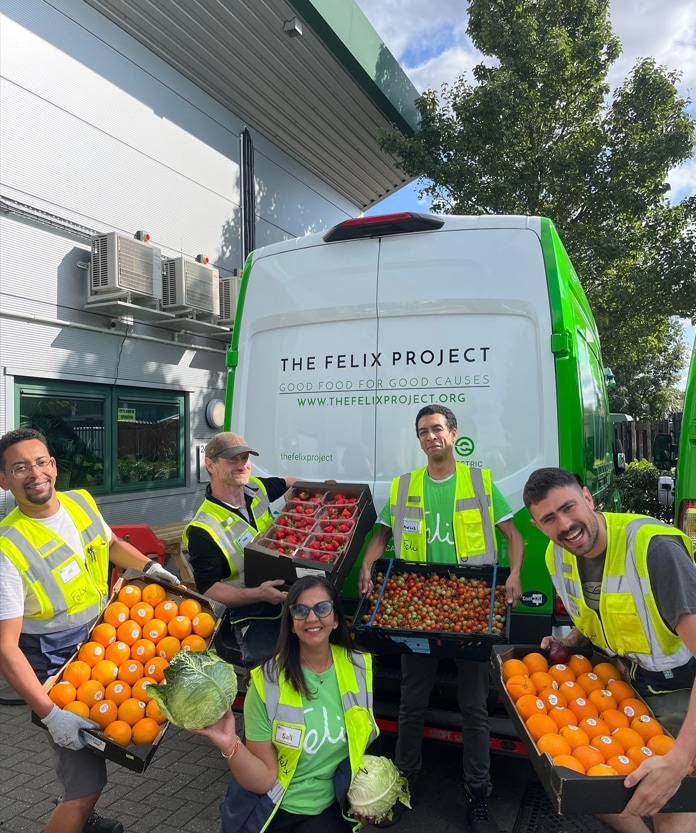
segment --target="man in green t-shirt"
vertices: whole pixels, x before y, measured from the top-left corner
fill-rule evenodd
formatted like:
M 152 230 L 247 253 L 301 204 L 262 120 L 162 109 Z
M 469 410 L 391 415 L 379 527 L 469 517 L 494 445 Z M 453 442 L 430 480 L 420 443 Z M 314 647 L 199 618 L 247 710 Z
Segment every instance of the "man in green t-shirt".
M 523 540 L 513 523 L 511 508 L 494 484 L 489 469 L 471 469 L 453 458 L 458 425 L 454 413 L 444 406 L 425 406 L 416 416 L 416 433 L 427 460 L 426 466 L 397 478 L 393 481 L 389 500 L 380 515 L 381 526 L 368 545 L 360 572 L 359 589 L 363 595 L 372 591 L 371 573 L 374 562 L 384 554 L 389 541 L 393 535 L 395 557 L 418 562 L 470 565 L 495 564 L 497 559 L 494 527 L 499 529 L 507 542 L 510 572 L 506 585 L 506 602 L 515 605 L 522 596 L 520 575 L 524 552 Z M 490 739 L 487 709 L 489 678 L 488 663 L 456 659 L 458 674 L 458 700 L 463 722 L 463 767 L 468 803 L 467 822 L 474 833 L 498 833 L 499 829 L 488 809 L 487 799 L 490 791 Z M 414 788 L 422 763 L 421 748 L 425 714 L 437 672 L 438 658 L 404 653 L 402 657 L 402 680 L 395 762 Z M 404 805 L 397 802 L 393 823 L 398 820 Z

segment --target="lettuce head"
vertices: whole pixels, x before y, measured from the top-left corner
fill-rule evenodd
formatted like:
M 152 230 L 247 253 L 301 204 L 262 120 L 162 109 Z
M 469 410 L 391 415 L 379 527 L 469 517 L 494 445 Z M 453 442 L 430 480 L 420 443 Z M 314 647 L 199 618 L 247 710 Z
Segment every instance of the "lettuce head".
M 151 684 L 148 688 L 148 694 L 157 702 L 167 719 L 176 726 L 187 729 L 202 729 L 218 721 L 231 705 L 237 695 L 237 679 L 233 667 L 218 656 L 214 650 L 200 652 L 180 651 L 175 655 L 164 672 L 165 684 Z
M 410 809 L 410 794 L 407 780 L 391 760 L 385 757 L 365 755 L 348 792 L 348 799 L 352 810 L 357 816 L 369 818 L 392 818 L 392 809 L 398 800 Z

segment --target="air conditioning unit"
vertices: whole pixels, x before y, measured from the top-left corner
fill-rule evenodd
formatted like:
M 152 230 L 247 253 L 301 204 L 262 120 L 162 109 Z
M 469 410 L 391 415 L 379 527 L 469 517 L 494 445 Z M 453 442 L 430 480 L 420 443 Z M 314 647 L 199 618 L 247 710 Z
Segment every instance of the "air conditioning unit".
M 194 312 L 217 316 L 219 308 L 219 297 L 218 288 L 219 274 L 216 268 L 207 263 L 182 257 L 167 259 L 162 260 L 162 293 L 163 309 L 170 312 L 193 310 Z
M 111 232 L 91 238 L 90 295 L 102 295 L 107 293 L 126 292 L 138 298 L 161 300 L 162 290 L 161 249 L 144 242 L 115 232 Z
M 230 326 L 234 324 L 241 281 L 241 277 L 228 277 L 219 279 L 219 319 L 218 323 L 224 326 Z

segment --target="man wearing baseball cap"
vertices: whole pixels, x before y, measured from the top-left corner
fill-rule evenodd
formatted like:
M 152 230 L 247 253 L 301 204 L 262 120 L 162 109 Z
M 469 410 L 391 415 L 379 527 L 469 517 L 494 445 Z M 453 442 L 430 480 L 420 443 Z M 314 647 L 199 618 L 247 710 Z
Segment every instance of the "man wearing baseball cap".
M 227 606 L 245 666 L 253 667 L 273 651 L 278 637 L 280 621 L 280 607 L 285 595 L 278 589 L 284 580 L 269 580 L 256 587 L 246 587 L 244 580 L 244 548 L 259 532 L 263 532 L 273 524 L 270 506 L 299 478 L 257 478 L 252 476 L 250 455 L 259 456 L 240 435 L 232 432 L 221 432 L 213 437 L 205 446 L 205 464 L 210 478 L 204 502 L 183 534 L 198 591 L 206 596 Z

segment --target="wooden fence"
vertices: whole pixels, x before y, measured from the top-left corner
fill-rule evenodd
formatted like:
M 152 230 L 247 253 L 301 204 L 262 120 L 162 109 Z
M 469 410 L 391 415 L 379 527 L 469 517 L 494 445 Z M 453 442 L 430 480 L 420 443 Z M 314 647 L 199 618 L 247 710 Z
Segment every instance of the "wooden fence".
M 615 449 L 618 440 L 622 443 L 627 463 L 642 459 L 652 460 L 652 445 L 656 434 L 669 434 L 672 438 L 674 445 L 678 445 L 681 428 L 682 413 L 671 414 L 670 419 L 656 420 L 636 420 L 624 422 L 616 422 L 612 426 Z

